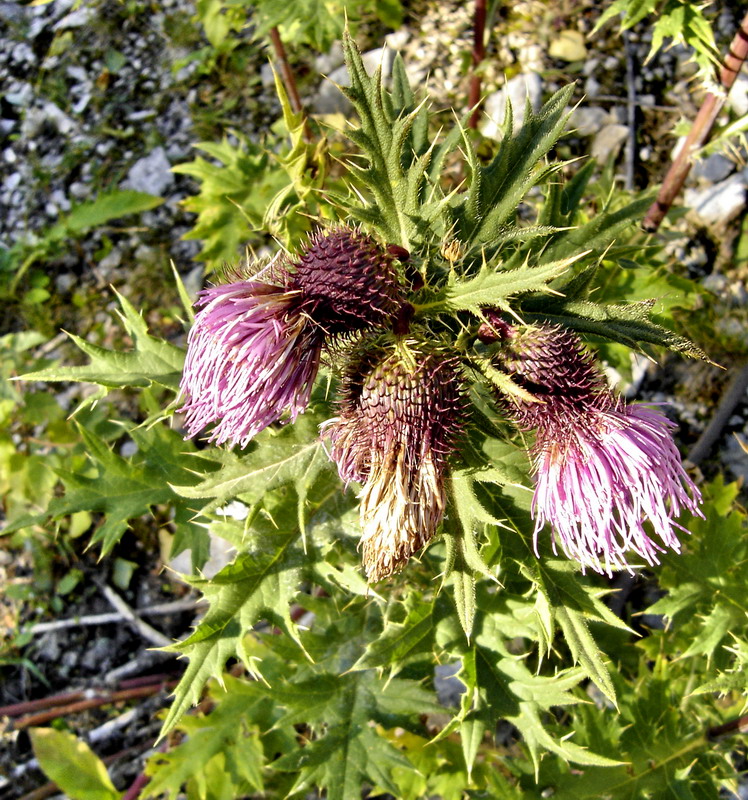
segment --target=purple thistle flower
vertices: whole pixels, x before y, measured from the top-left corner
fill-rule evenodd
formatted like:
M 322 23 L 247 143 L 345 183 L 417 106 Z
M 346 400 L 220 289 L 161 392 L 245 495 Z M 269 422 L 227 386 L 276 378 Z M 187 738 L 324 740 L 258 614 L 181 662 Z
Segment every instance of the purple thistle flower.
M 517 398 L 501 401 L 506 411 L 523 430 L 536 430 L 536 441 L 532 451 L 536 484 L 532 507 L 535 547 L 546 521 L 551 524 L 554 552 L 558 541 L 566 554 L 586 567 L 611 574 L 613 569 L 630 568 L 625 554 L 631 550 L 650 564 L 659 564 L 657 554 L 668 548 L 680 552 L 676 530 L 688 531 L 674 521 L 683 510 L 700 515 L 701 494 L 684 469 L 671 432 L 677 427 L 655 407 L 639 404 L 628 405 L 613 392 L 576 335 L 555 325 L 511 330 L 506 335 L 497 361 L 521 386 L 533 394 L 538 402 L 530 403 Z
M 593 409 L 570 418 L 566 427 L 538 428 L 534 456 L 536 483 L 532 512 L 536 522 L 534 533 L 536 553 L 538 535 L 547 521 L 552 525 L 554 550 L 557 540 L 568 556 L 597 571 L 611 574 L 613 569 L 630 568 L 625 554 L 632 550 L 651 565 L 659 563 L 657 554 L 667 548 L 681 552 L 676 530 L 688 532 L 674 521 L 683 510 L 699 515 L 700 492 L 685 471 L 670 433 L 676 426 L 655 408 L 640 404 L 622 405 L 618 409 L 605 411 Z M 652 539 L 644 524 L 647 520 L 661 544 Z
M 220 444 L 227 441 L 245 447 L 256 434 L 288 412 L 292 421 L 306 408 L 318 369 L 324 333 L 302 313 L 300 292 L 255 280 L 246 280 L 206 289 L 200 293 L 197 304 L 201 309 L 190 332 L 181 388 L 186 401 L 182 409 L 189 435 L 194 436 L 210 423 L 217 422 L 209 440 Z
M 360 500 L 362 535 L 360 546 L 367 579 L 372 582 L 380 581 L 401 570 L 412 555 L 428 543 L 441 521 L 446 503 L 444 481 L 447 459 L 462 428 L 465 408 L 457 359 L 430 345 L 409 338 L 388 346 L 371 346 L 356 355 L 343 379 L 340 415 L 323 426 L 323 437 L 329 441 L 331 458 L 336 462 L 341 477 L 346 483 L 354 480 L 363 484 Z
M 237 273 L 235 282 L 203 290 L 196 304 L 200 309 L 188 339 L 188 349 L 181 386 L 188 433 L 192 437 L 208 425 L 217 422 L 209 441 L 228 442 L 244 447 L 259 432 L 288 413 L 291 422 L 306 408 L 319 366 L 321 350 L 327 335 L 344 334 L 387 323 L 397 317 L 402 300 L 395 258 L 364 233 L 344 226 L 314 233 L 296 261 L 281 257 L 267 267 L 269 282 Z

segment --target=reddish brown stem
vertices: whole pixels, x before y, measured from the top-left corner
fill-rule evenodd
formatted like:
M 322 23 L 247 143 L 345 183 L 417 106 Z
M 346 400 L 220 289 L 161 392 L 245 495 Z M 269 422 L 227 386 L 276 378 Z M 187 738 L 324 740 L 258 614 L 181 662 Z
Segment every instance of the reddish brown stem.
M 656 231 L 680 191 L 691 168 L 693 152 L 706 142 L 716 119 L 724 104 L 726 96 L 740 71 L 742 65 L 748 55 L 748 14 L 746 14 L 732 42 L 723 66 L 720 71 L 719 78 L 724 91 L 718 95 L 710 92 L 706 95 L 690 131 L 677 156 L 669 168 L 656 200 L 649 209 L 642 223 L 644 230 L 651 232 Z
M 279 69 L 286 89 L 288 93 L 290 103 L 292 108 L 295 113 L 300 114 L 304 111 L 298 91 L 294 75 L 287 58 L 286 52 L 276 25 L 270 29 L 270 36 L 278 63 Z
M 100 695 L 110 690 L 104 689 L 89 689 L 68 692 L 0 707 L 0 716 L 14 717 L 20 716 L 44 709 L 67 705 L 80 700 L 86 699 L 87 695 Z M 115 685 L 122 690 L 145 686 L 153 686 L 160 687 L 167 681 L 172 680 L 174 676 L 167 674 L 154 674 L 120 681 Z
M 744 733 L 748 732 L 748 715 L 745 715 L 729 721 L 721 725 L 710 728 L 707 732 L 707 739 L 714 740 L 737 733 Z
M 59 717 L 110 704 L 150 696 L 156 694 L 160 691 L 173 688 L 177 685 L 178 681 L 170 681 L 165 683 L 161 682 L 147 686 L 138 687 L 117 691 L 100 693 L 95 696 L 65 705 L 56 707 L 23 717 L 14 722 L 13 729 L 18 730 L 48 722 Z
M 138 775 L 122 797 L 121 800 L 136 800 L 144 788 L 150 780 L 150 776 L 143 771 Z M 164 740 L 158 749 L 158 752 L 165 753 L 168 748 L 168 740 Z
M 485 34 L 486 12 L 486 0 L 475 0 L 474 13 L 474 39 L 472 55 L 472 71 L 469 92 L 469 107 L 474 109 L 469 120 L 469 127 L 477 129 L 480 113 L 478 105 L 481 98 L 481 77 L 477 70 L 479 66 L 485 57 Z

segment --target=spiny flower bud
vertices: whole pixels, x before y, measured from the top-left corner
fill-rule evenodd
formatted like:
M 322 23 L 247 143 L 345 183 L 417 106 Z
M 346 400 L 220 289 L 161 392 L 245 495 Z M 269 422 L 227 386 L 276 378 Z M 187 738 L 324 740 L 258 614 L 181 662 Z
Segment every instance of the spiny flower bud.
M 383 326 L 395 315 L 402 302 L 399 276 L 394 257 L 371 237 L 355 229 L 342 226 L 313 234 L 308 244 L 296 261 L 291 264 L 293 286 L 303 292 L 305 312 L 330 333 L 349 332 L 372 326 Z
M 536 552 L 539 533 L 547 521 L 552 525 L 554 553 L 557 540 L 568 556 L 597 571 L 611 573 L 613 569 L 629 568 L 626 552 L 633 551 L 651 564 L 658 563 L 657 553 L 669 547 L 679 553 L 680 546 L 675 529 L 686 530 L 674 521 L 684 509 L 700 516 L 701 494 L 685 472 L 671 434 L 675 427 L 658 409 L 641 404 L 630 404 L 614 394 L 578 338 L 569 331 L 552 325 L 512 330 L 495 359 L 497 364 L 542 402 L 530 403 L 520 399 L 502 400 L 502 405 L 521 428 L 536 430 L 536 441 L 532 451 L 536 485 L 532 506 Z M 648 520 L 662 545 L 652 539 L 643 524 Z
M 443 515 L 446 500 L 444 482 L 447 459 L 463 427 L 465 410 L 458 359 L 435 346 L 409 338 L 363 349 L 353 360 L 343 380 L 339 417 L 323 425 L 323 436 L 330 442 L 332 459 L 336 462 L 341 478 L 347 482 L 354 480 L 362 483 L 360 514 L 362 528 L 361 551 L 367 578 L 374 583 L 402 570 L 410 557 L 431 539 Z
M 579 338 L 563 327 L 546 325 L 515 328 L 504 323 L 503 342 L 495 357 L 496 364 L 510 374 L 515 382 L 532 394 L 539 402 L 525 402 L 518 398 L 512 398 L 512 415 L 516 423 L 525 429 L 540 427 L 547 428 L 557 422 L 563 424 L 568 415 L 591 407 L 610 408 L 616 405 L 616 400 L 610 391 L 604 376 L 595 365 L 592 355 L 586 350 Z

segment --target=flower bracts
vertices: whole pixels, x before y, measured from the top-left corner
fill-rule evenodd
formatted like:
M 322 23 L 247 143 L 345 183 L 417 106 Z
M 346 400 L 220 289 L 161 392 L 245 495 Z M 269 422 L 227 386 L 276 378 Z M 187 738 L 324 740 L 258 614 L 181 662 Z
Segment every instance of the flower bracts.
M 343 482 L 360 484 L 361 553 L 367 578 L 374 583 L 395 574 L 433 537 L 446 511 L 449 461 L 464 430 L 468 409 L 463 363 L 470 364 L 470 344 L 454 350 L 449 325 L 438 335 L 413 319 L 417 307 L 406 298 L 401 263 L 409 254 L 401 248 L 383 246 L 358 229 L 339 227 L 313 234 L 298 257 L 280 256 L 259 272 L 237 274 L 231 282 L 206 289 L 199 296 L 181 384 L 186 427 L 191 437 L 211 425 L 210 441 L 245 446 L 261 431 L 276 421 L 293 421 L 307 407 L 324 353 L 340 375 L 338 416 L 322 426 L 322 437 Z M 535 485 L 532 509 L 535 546 L 546 523 L 550 524 L 553 547 L 599 573 L 629 567 L 632 553 L 653 565 L 664 548 L 679 550 L 677 518 L 683 510 L 699 514 L 700 493 L 684 470 L 672 437 L 674 426 L 657 407 L 627 403 L 614 393 L 575 333 L 555 325 L 517 326 L 504 320 L 498 311 L 486 309 L 484 323 L 462 341 L 482 341 L 480 358 L 506 374 L 520 391 L 496 395 L 497 408 L 518 429 L 535 435 L 531 448 Z

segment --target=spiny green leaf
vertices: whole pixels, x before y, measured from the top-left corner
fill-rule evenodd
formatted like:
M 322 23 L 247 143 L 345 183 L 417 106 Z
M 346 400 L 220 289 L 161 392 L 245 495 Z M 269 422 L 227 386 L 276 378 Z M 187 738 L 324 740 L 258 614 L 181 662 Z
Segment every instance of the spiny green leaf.
M 583 253 L 568 260 L 536 266 L 525 265 L 516 269 L 508 270 L 501 270 L 484 266 L 475 277 L 465 281 L 452 280 L 445 291 L 444 306 L 452 311 L 469 310 L 477 313 L 482 309 L 488 307 L 507 309 L 509 300 L 521 294 L 533 292 L 551 292 L 548 284 L 568 269 L 572 263 L 587 254 Z
M 184 361 L 184 351 L 164 340 L 150 335 L 144 320 L 125 297 L 117 295 L 123 310 L 122 316 L 127 332 L 134 338 L 135 349 L 127 352 L 109 350 L 90 343 L 73 334 L 68 334 L 73 341 L 90 359 L 90 363 L 84 366 L 66 367 L 56 365 L 21 376 L 21 380 L 58 381 L 70 381 L 94 383 L 108 389 L 127 386 L 148 387 L 155 383 L 177 392 Z
M 492 243 L 494 233 L 513 219 L 519 202 L 529 189 L 549 174 L 549 169 L 539 165 L 561 135 L 569 115 L 568 106 L 574 88 L 572 84 L 555 93 L 537 113 L 529 112 L 521 128 L 516 135 L 512 134 L 511 113 L 507 114 L 504 134 L 494 158 L 488 166 L 479 165 L 473 154 L 471 145 L 467 144 L 466 149 L 472 174 L 468 191 L 459 201 L 454 210 L 459 229 L 458 239 L 474 252 Z
M 341 676 L 320 673 L 298 683 L 284 682 L 267 690 L 279 704 L 287 708 L 287 713 L 277 724 L 302 722 L 320 733 L 315 740 L 294 752 L 284 755 L 273 764 L 275 769 L 299 772 L 292 791 L 296 792 L 316 785 L 327 790 L 326 796 L 331 800 L 351 800 L 360 797 L 362 784 L 368 780 L 396 795 L 397 789 L 390 774 L 394 767 L 413 768 L 409 761 L 371 726 L 372 721 L 391 728 L 403 715 L 413 718 L 422 713 L 442 709 L 433 700 L 433 696 L 411 681 L 394 679 L 385 683 L 370 670 Z
M 267 491 L 290 482 L 296 486 L 301 505 L 298 513 L 303 514 L 303 505 L 307 490 L 322 472 L 331 469 L 330 461 L 317 434 L 317 421 L 309 414 L 279 432 L 268 429 L 255 438 L 253 448 L 249 453 L 240 455 L 232 451 L 220 450 L 210 451 L 208 455 L 222 465 L 196 485 L 179 485 L 173 487 L 175 492 L 187 498 L 215 498 L 203 508 L 203 513 L 208 513 L 240 495 L 244 502 L 251 504 L 261 499 Z
M 217 707 L 206 717 L 183 716 L 177 727 L 187 735 L 179 745 L 164 753 L 157 752 L 149 758 L 145 772 L 151 778 L 143 792 L 144 797 L 159 797 L 176 798 L 188 785 L 188 794 L 204 800 L 214 796 L 206 791 L 204 775 L 210 768 L 210 762 L 217 760 L 222 769 L 226 769 L 226 761 L 236 761 L 241 764 L 240 776 L 247 782 L 245 793 L 263 792 L 262 768 L 264 756 L 258 732 L 247 723 L 251 713 L 264 697 L 254 684 L 245 681 L 241 686 L 234 678 L 226 677 L 229 692 L 217 693 Z
M 226 661 L 233 656 L 241 657 L 251 674 L 256 668 L 241 640 L 263 616 L 298 641 L 296 629 L 290 617 L 289 606 L 297 592 L 305 556 L 299 545 L 299 532 L 263 536 L 263 547 L 243 553 L 232 563 L 219 572 L 212 580 L 188 579 L 189 583 L 204 594 L 210 603 L 209 610 L 191 635 L 170 648 L 189 657 L 190 662 L 174 693 L 174 701 L 163 724 L 161 736 L 165 736 L 175 725 L 188 708 L 198 702 L 203 686 L 211 677 L 220 680 Z

